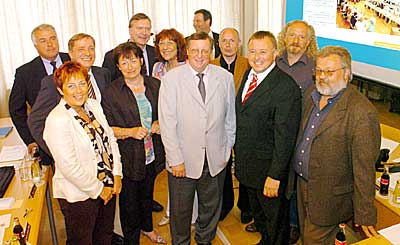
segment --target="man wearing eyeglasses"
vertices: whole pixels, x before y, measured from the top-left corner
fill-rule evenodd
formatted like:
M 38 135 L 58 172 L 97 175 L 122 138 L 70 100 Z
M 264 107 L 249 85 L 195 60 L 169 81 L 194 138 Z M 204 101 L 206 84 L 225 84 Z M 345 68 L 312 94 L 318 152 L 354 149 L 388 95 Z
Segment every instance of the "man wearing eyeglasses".
M 377 213 L 374 205 L 375 187 L 375 173 L 374 164 L 379 154 L 380 142 L 380 132 L 378 114 L 373 105 L 356 88 L 349 84 L 352 78 L 350 53 L 344 48 L 336 46 L 326 46 L 317 54 L 315 73 L 316 83 L 304 95 L 304 111 L 296 146 L 294 161 L 294 172 L 289 179 L 292 183 L 297 176 L 297 194 L 301 237 L 304 245 L 333 244 L 335 240 L 335 236 L 339 229 L 338 224 L 353 221 L 356 225 L 360 225 L 368 238 L 377 234 L 373 226 L 377 220 Z
M 159 120 L 161 135 L 166 153 L 170 199 L 170 225 L 172 244 L 190 244 L 191 224 L 194 194 L 196 190 L 198 197 L 198 217 L 195 224 L 196 233 L 195 238 L 197 244 L 210 244 L 215 237 L 218 223 L 221 212 L 222 194 L 227 163 L 235 140 L 236 123 L 234 102 L 235 98 L 235 92 L 232 74 L 220 67 L 209 64 L 213 41 L 206 32 L 192 34 L 188 39 L 188 62 L 169 71 L 163 79 L 159 94 Z
M 259 244 L 289 244 L 289 203 L 285 196 L 290 166 L 290 161 L 294 148 L 301 115 L 301 91 L 295 81 L 286 73 L 275 65 L 277 43 L 273 34 L 266 31 L 258 31 L 251 36 L 248 42 L 248 60 L 251 67 L 244 75 L 236 99 L 236 113 L 237 129 L 235 147 L 235 173 L 240 183 L 246 186 L 249 198 L 250 206 L 257 230 L 262 236 Z

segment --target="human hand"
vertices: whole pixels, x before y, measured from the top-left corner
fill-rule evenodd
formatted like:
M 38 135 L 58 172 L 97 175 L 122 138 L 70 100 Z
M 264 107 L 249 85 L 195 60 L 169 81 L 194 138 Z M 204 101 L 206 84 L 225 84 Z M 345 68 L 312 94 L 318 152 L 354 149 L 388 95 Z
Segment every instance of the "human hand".
M 121 176 L 117 175 L 115 176 L 114 177 L 114 184 L 112 194 L 119 195 L 121 191 L 122 187 L 122 185 Z
M 142 127 L 135 127 L 133 128 L 132 129 L 132 134 L 131 134 L 134 139 L 140 140 L 144 139 L 147 135 L 148 134 L 148 130 Z
M 185 167 L 184 163 L 174 166 L 171 166 L 172 171 L 172 175 L 175 177 L 184 177 L 186 176 Z
M 107 187 L 103 186 L 102 192 L 100 194 L 100 198 L 102 198 L 104 202 L 104 205 L 106 205 L 113 196 L 113 188 L 109 187 Z
M 156 134 L 160 134 L 160 129 L 158 120 L 156 121 L 154 121 L 152 125 L 151 132 L 151 133 Z
M 274 178 L 267 177 L 266 181 L 265 181 L 263 193 L 266 196 L 271 198 L 274 197 L 278 197 L 278 191 L 280 183 L 280 181 L 278 180 L 272 179 Z

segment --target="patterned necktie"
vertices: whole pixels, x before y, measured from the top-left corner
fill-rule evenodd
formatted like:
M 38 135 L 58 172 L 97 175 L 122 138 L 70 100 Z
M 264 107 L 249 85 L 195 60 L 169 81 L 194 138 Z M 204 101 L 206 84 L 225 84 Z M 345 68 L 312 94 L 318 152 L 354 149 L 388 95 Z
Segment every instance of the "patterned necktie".
M 253 74 L 253 76 L 252 81 L 251 81 L 247 91 L 244 98 L 242 102 L 242 105 L 244 105 L 247 100 L 254 91 L 256 89 L 257 85 L 257 81 L 258 79 L 256 74 Z
M 53 75 L 56 69 L 57 69 L 56 65 L 56 61 L 51 61 L 50 63 L 53 68 L 52 73 Z
M 198 88 L 202 98 L 203 102 L 205 102 L 206 93 L 205 86 L 203 79 L 204 75 L 203 73 L 198 73 L 197 75 L 199 78 Z
M 93 86 L 91 81 L 91 77 L 89 74 L 88 87 L 88 97 L 94 99 L 96 99 L 96 97 Z

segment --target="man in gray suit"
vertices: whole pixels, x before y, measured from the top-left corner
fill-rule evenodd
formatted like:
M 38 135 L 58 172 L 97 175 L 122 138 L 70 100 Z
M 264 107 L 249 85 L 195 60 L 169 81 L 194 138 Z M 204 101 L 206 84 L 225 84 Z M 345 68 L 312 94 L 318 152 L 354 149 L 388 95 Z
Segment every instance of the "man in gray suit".
M 297 198 L 301 237 L 304 245 L 333 244 L 340 223 L 353 222 L 361 226 L 365 234 L 369 237 L 377 234 L 373 226 L 377 220 L 377 213 L 374 205 L 375 193 L 375 171 L 374 164 L 379 154 L 380 140 L 380 131 L 378 114 L 376 108 L 352 85 L 347 84 L 351 81 L 351 55 L 344 47 L 326 46 L 317 54 L 315 73 L 316 83 L 304 94 L 304 112 L 298 137 L 293 167 L 297 177 Z M 292 174 L 291 178 L 292 184 L 294 179 Z
M 159 119 L 161 134 L 166 153 L 171 209 L 170 217 L 172 244 L 190 244 L 190 228 L 194 194 L 196 189 L 198 195 L 199 207 L 195 239 L 198 244 L 210 244 L 215 237 L 217 225 L 220 216 L 223 185 L 225 174 L 225 169 L 235 138 L 235 129 L 236 125 L 234 103 L 235 93 L 233 77 L 230 73 L 219 67 L 209 64 L 212 47 L 212 39 L 205 33 L 194 33 L 188 39 L 188 63 L 169 71 L 164 78 L 161 84 L 159 99 Z
M 92 90 L 92 97 L 100 101 L 101 99 L 101 94 L 111 81 L 110 72 L 104 68 L 93 66 L 95 59 L 95 42 L 94 38 L 87 34 L 83 33 L 80 33 L 73 36 L 68 42 L 69 54 L 72 61 L 76 61 L 82 64 L 89 72 Z M 41 148 L 50 154 L 46 145 L 42 138 L 43 134 L 45 120 L 50 112 L 58 103 L 61 97 L 57 91 L 54 82 L 53 74 L 44 78 L 41 83 L 41 88 L 35 103 L 28 118 L 28 125 L 32 135 Z

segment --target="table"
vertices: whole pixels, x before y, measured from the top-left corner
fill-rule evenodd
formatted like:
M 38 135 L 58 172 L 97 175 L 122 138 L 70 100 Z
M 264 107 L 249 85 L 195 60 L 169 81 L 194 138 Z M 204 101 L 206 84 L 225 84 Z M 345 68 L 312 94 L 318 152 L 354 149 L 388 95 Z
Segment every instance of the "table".
M 4 196 L 5 197 L 15 197 L 16 202 L 20 202 L 21 206 L 15 209 L 7 210 L 0 210 L 0 215 L 12 213 L 11 222 L 10 227 L 5 230 L 5 234 L 3 242 L 8 241 L 13 235 L 12 231 L 13 225 L 12 223 L 13 217 L 18 217 L 22 226 L 25 228 L 28 222 L 31 226 L 30 234 L 28 240 L 32 245 L 37 244 L 41 218 L 42 216 L 44 200 L 46 199 L 47 208 L 49 213 L 50 224 L 52 233 L 53 244 L 57 244 L 57 240 L 51 199 L 49 188 L 47 188 L 48 180 L 50 169 L 44 166 L 45 172 L 44 183 L 38 187 L 33 198 L 28 198 L 33 185 L 32 181 L 23 181 L 14 176 Z M 21 144 L 22 140 L 14 127 L 11 133 L 5 138 L 0 140 L 0 148 L 3 146 L 10 146 L 18 144 Z M 0 118 L 0 126 L 8 126 L 12 125 L 10 118 Z M 27 210 L 30 212 L 24 217 L 24 216 Z
M 375 199 L 375 206 L 377 207 L 378 215 L 378 221 L 376 225 L 376 229 L 378 230 L 400 223 L 400 208 L 394 206 L 390 204 L 388 199 L 383 198 L 377 193 Z M 400 130 L 386 125 L 381 124 L 381 131 L 382 137 L 399 142 L 400 142 Z M 378 238 L 372 238 L 366 239 L 355 244 L 359 245 L 381 245 L 392 244 L 383 237 Z M 394 151 L 390 153 L 390 157 L 388 161 L 389 162 L 400 157 L 400 145 Z M 376 177 L 380 177 L 382 173 L 376 173 Z

